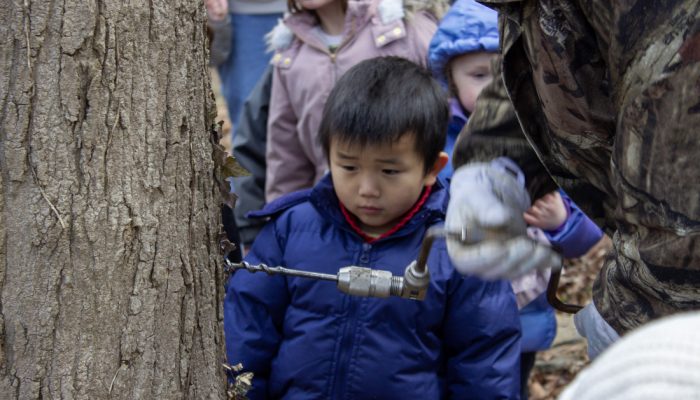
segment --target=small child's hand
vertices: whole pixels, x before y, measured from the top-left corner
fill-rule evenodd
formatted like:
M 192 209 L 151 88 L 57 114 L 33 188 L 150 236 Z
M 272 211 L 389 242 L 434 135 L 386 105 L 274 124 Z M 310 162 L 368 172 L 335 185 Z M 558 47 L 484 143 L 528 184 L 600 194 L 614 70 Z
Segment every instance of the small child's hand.
M 553 230 L 559 228 L 565 221 L 567 217 L 567 209 L 561 196 L 558 191 L 553 191 L 538 199 L 524 214 L 525 221 L 530 225 L 546 230 Z
M 228 13 L 228 2 L 225 0 L 205 0 L 205 4 L 209 20 L 214 21 L 220 21 L 224 19 Z

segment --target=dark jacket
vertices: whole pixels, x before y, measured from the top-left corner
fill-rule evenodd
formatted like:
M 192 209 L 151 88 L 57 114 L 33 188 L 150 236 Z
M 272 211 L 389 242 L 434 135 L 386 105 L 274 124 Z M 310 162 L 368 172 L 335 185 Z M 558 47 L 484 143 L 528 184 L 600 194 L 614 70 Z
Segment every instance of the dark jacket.
M 462 277 L 455 271 L 448 258 L 444 241 L 436 241 L 427 260 L 432 279 L 425 301 L 391 298 L 383 299 L 349 296 L 338 291 L 333 283 L 300 278 L 238 272 L 230 278 L 224 305 L 224 322 L 228 359 L 231 364 L 243 363 L 244 369 L 255 373 L 250 399 L 276 398 L 299 399 L 516 399 L 519 394 L 519 370 L 520 336 L 517 309 L 511 288 L 506 281 L 486 282 L 473 277 Z M 256 240 L 246 260 L 250 262 L 334 274 L 342 267 L 352 265 L 388 270 L 401 277 L 406 266 L 417 257 L 424 234 L 429 226 L 443 222 L 448 198 L 447 190 L 438 182 L 425 204 L 410 221 L 393 235 L 370 244 L 365 242 L 354 232 L 341 213 L 330 177 L 326 176 L 313 189 L 292 193 L 273 202 L 257 215 L 273 217 Z
M 264 193 L 266 169 L 265 160 L 265 155 L 267 132 L 267 125 L 272 79 L 272 66 L 268 65 L 265 71 L 244 103 L 238 126 L 236 126 L 232 144 L 234 156 L 240 165 L 249 171 L 252 175 L 233 178 L 234 191 L 238 197 L 234 211 L 236 221 L 242 244 L 249 246 L 254 241 L 255 237 L 265 224 L 263 219 L 250 219 L 245 216 L 249 212 L 262 209 L 265 203 Z

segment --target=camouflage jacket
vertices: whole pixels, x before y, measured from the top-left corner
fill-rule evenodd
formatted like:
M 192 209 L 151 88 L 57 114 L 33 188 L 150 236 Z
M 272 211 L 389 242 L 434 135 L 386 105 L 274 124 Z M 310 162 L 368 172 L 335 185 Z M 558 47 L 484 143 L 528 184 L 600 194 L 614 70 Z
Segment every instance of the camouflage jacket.
M 455 166 L 485 155 L 514 152 L 521 163 L 533 155 L 523 148 L 523 139 L 515 117 L 547 172 L 539 165 L 529 167 L 530 191 L 547 188 L 549 174 L 576 202 L 613 231 L 614 250 L 594 285 L 594 301 L 599 311 L 616 331 L 623 333 L 651 319 L 675 312 L 700 308 L 700 161 L 700 89 L 700 3 L 696 0 L 634 0 L 613 2 L 586 0 L 480 0 L 485 4 L 498 10 L 503 58 L 502 82 L 497 81 L 481 95 L 475 111 L 455 147 Z

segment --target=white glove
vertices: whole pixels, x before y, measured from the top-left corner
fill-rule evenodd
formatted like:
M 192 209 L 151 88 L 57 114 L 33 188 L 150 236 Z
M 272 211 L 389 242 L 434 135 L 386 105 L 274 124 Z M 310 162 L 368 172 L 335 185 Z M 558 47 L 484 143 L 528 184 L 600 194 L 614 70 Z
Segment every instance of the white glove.
M 447 250 L 456 269 L 463 275 L 476 275 L 486 279 L 508 279 L 517 277 L 534 269 L 544 269 L 561 263 L 561 257 L 549 247 L 527 237 L 523 214 L 530 205 L 530 199 L 524 187 L 524 176 L 515 163 L 506 158 L 499 158 L 489 163 L 473 163 L 462 166 L 453 175 L 450 186 L 451 196 L 447 211 L 445 228 L 449 231 L 461 232 L 464 227 L 468 231 L 499 231 L 509 239 L 489 239 L 487 234 L 485 240 L 475 244 L 464 244 L 453 238 L 447 238 Z

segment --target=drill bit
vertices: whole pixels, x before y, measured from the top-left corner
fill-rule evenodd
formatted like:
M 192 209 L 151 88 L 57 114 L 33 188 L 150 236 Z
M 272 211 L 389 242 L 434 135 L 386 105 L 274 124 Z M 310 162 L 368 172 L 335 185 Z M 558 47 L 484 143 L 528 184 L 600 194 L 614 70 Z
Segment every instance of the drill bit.
M 285 275 L 337 282 L 338 280 L 337 275 L 291 269 L 279 266 L 277 267 L 270 267 L 265 264 L 261 264 L 253 265 L 244 261 L 240 263 L 234 263 L 226 259 L 225 261 L 229 271 L 234 272 L 241 269 L 244 269 L 252 273 L 259 272 L 263 272 L 269 275 L 276 275 L 280 274 Z

